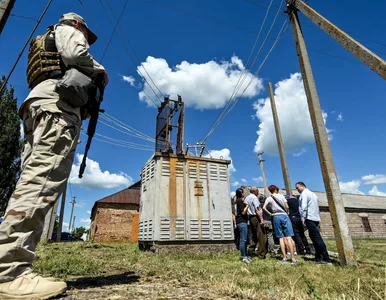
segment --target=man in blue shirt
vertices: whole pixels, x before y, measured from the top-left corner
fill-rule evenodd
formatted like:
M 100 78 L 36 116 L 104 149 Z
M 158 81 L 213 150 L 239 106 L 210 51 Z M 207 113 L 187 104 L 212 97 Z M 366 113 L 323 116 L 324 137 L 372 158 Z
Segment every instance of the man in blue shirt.
M 318 200 L 317 196 L 307 188 L 303 182 L 297 182 L 296 187 L 297 191 L 301 194 L 300 199 L 300 209 L 301 219 L 304 225 L 306 225 L 309 231 L 309 236 L 313 243 L 315 250 L 315 260 L 317 263 L 324 264 L 331 262 L 327 249 L 319 230 L 320 216 Z

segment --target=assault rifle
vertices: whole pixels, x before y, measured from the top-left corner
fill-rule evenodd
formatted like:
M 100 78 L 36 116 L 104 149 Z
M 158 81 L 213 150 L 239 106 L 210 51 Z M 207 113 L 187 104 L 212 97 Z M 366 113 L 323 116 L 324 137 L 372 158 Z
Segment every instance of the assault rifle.
M 93 88 L 90 89 L 89 97 L 89 101 L 87 104 L 87 112 L 90 116 L 87 132 L 88 138 L 82 162 L 80 166 L 78 178 L 82 178 L 86 165 L 86 160 L 89 148 L 90 148 L 92 139 L 95 133 L 98 119 L 99 115 L 99 112 L 103 113 L 105 111 L 102 109 L 100 109 L 101 102 L 103 101 L 104 89 L 104 73 L 100 73 L 95 79 Z

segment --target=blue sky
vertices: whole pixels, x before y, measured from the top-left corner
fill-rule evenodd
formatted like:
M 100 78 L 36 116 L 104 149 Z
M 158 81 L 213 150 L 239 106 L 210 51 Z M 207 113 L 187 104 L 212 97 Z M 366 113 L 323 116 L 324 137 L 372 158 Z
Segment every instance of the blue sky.
M 82 181 L 76 180 L 78 160 L 74 160 L 72 182 L 67 191 L 67 202 L 76 195 L 78 203 L 75 208 L 76 226 L 87 225 L 91 208 L 96 200 L 116 192 L 139 180 L 141 168 L 151 156 L 154 144 L 146 138 L 140 139 L 124 133 L 129 126 L 150 137 L 154 136 L 157 110 L 151 100 L 160 103 L 148 85 L 144 84 L 145 69 L 162 93 L 176 99 L 176 93 L 181 95 L 186 104 L 185 143 L 194 144 L 205 136 L 231 96 L 241 74 L 248 75 L 237 95 L 250 84 L 235 106 L 207 140 L 207 147 L 215 155 L 232 159 L 231 188 L 235 190 L 240 185 L 262 185 L 256 151 L 264 151 L 265 167 L 268 183 L 284 187 L 273 127 L 267 89 L 268 81 L 274 85 L 278 111 L 292 185 L 297 181 L 303 181 L 313 190 L 323 191 L 324 188 L 297 57 L 290 28 L 285 31 L 255 79 L 252 78 L 266 56 L 287 17 L 281 11 L 251 70 L 247 62 L 271 0 L 238 1 L 234 0 L 213 1 L 195 0 L 186 1 L 168 0 L 129 0 L 120 21 L 124 34 L 118 27 L 102 63 L 109 72 L 110 82 L 106 89 L 103 105 L 110 119 L 114 117 L 123 123 L 121 128 L 107 120 L 98 124 L 97 137 L 110 143 L 94 140 L 89 155 L 88 168 Z M 324 112 L 332 151 L 342 191 L 386 196 L 385 117 L 385 81 L 354 57 L 300 14 L 302 24 L 322 108 Z M 386 57 L 386 21 L 384 17 L 386 2 L 377 0 L 366 6 L 359 1 L 311 1 L 309 5 L 382 57 Z M 100 62 L 114 27 L 106 15 L 116 24 L 108 3 L 118 17 L 126 1 L 67 0 L 53 2 L 36 33 L 41 35 L 47 26 L 56 23 L 61 14 L 73 11 L 83 16 L 91 29 L 98 35 L 99 39 L 89 52 Z M 0 74 L 7 74 L 36 22 L 20 16 L 38 19 L 47 2 L 40 0 L 32 1 L 18 0 L 0 38 Z M 25 72 L 27 56 L 25 51 L 9 82 L 15 87 L 19 106 L 28 94 Z M 274 0 L 251 58 L 252 62 L 273 23 L 280 1 Z M 117 140 L 143 145 L 136 149 L 114 145 Z M 76 154 L 83 155 L 86 139 L 84 134 Z M 64 221 L 68 224 L 71 206 L 67 203 Z

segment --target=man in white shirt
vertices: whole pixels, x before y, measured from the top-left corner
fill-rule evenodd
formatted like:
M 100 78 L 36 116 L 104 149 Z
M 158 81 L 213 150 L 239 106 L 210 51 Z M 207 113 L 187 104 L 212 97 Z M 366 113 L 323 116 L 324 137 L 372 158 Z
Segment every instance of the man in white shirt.
M 69 13 L 61 16 L 57 25 L 49 27 L 44 35 L 39 36 L 32 41 L 28 56 L 27 77 L 28 85 L 32 90 L 20 108 L 19 115 L 23 119 L 25 136 L 25 144 L 21 160 L 22 172 L 14 192 L 10 198 L 4 219 L 0 227 L 0 299 L 47 299 L 64 293 L 67 287 L 66 283 L 49 278 L 45 278 L 31 271 L 35 253 L 35 249 L 41 237 L 46 214 L 55 203 L 64 189 L 70 173 L 81 126 L 81 107 L 76 107 L 67 100 L 62 98 L 55 90 L 56 84 L 68 69 L 74 68 L 93 79 L 99 74 L 103 74 L 105 86 L 108 81 L 107 74 L 103 66 L 96 62 L 88 52 L 89 45 L 93 44 L 98 37 L 90 30 L 82 17 L 74 13 Z M 88 99 L 83 99 L 82 103 L 86 103 Z
M 313 192 L 309 190 L 303 182 L 297 182 L 295 187 L 300 194 L 300 211 L 301 217 L 303 224 L 307 226 L 310 238 L 312 240 L 315 250 L 315 260 L 317 263 L 324 264 L 331 262 L 326 246 L 321 236 L 319 228 L 320 218 L 319 205 L 317 196 Z

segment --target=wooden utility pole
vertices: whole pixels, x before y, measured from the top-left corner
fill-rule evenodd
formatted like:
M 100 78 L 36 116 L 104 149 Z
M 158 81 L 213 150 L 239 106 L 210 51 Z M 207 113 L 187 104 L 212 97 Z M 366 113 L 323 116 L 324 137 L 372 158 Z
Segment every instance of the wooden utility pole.
M 264 190 L 264 196 L 268 196 L 269 195 L 269 191 L 268 191 L 266 179 L 264 167 L 264 160 L 262 158 L 262 154 L 265 152 L 260 152 L 262 153 L 258 153 L 258 155 L 259 163 L 263 180 Z
M 64 212 L 65 208 L 66 196 L 67 185 L 67 181 L 66 181 L 64 190 L 62 196 L 60 211 L 59 220 L 57 231 L 57 237 L 56 242 L 60 242 L 61 240 L 61 234 L 63 226 Z
M 339 257 L 341 264 L 354 265 L 356 264 L 355 254 L 351 237 L 349 231 L 342 197 L 334 164 L 326 130 L 323 118 L 319 100 L 304 39 L 298 17 L 296 8 L 291 6 L 292 0 L 287 0 L 288 8 L 288 13 L 290 20 L 295 43 L 297 51 L 301 71 L 310 114 L 321 168 L 333 226 Z
M 0 36 L 11 12 L 16 1 L 17 0 L 1 0 L 0 3 Z
M 72 208 L 70 218 L 69 225 L 68 229 L 70 233 L 71 231 L 72 219 L 74 208 L 75 203 L 76 205 L 76 200 L 75 202 L 76 197 L 74 196 L 72 201 L 70 201 L 70 204 L 72 204 Z
M 287 165 L 282 137 L 281 133 L 280 124 L 278 118 L 276 107 L 272 85 L 269 81 L 268 86 L 268 88 L 269 92 L 273 118 L 275 128 L 277 143 L 278 145 L 281 164 L 284 182 L 285 184 L 286 194 L 291 196 L 292 192 L 292 187 L 290 182 L 290 178 Z

